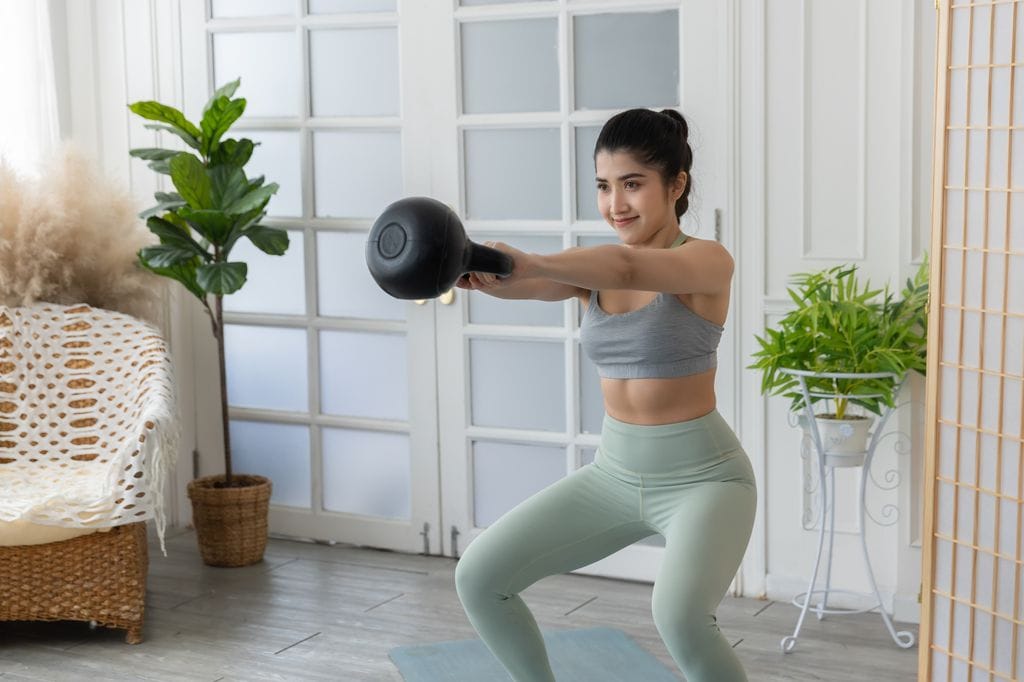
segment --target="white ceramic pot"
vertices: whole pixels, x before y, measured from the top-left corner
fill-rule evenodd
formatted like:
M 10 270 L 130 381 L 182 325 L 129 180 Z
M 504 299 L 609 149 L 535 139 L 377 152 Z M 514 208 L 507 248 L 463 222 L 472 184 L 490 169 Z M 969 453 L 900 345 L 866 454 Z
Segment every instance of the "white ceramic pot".
M 871 426 L 874 422 L 874 416 L 856 416 L 839 419 L 816 415 L 816 420 L 823 447 L 825 451 L 826 463 L 832 466 L 858 466 L 862 464 L 867 448 L 867 442 Z

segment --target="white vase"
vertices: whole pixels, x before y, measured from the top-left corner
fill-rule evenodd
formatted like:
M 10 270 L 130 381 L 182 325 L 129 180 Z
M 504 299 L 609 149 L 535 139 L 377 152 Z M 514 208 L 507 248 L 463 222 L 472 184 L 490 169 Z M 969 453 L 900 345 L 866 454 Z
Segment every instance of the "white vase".
M 824 451 L 826 465 L 838 467 L 860 466 L 863 462 L 867 449 L 867 442 L 874 417 L 857 415 L 839 419 L 816 415 L 815 418 Z M 801 424 L 806 428 L 805 420 L 801 418 Z

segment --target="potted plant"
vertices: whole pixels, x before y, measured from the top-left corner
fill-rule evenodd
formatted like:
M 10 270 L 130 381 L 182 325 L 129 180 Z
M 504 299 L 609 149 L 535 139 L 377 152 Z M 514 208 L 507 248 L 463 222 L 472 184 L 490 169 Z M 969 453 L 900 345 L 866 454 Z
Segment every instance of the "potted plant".
M 141 213 L 150 231 L 159 237 L 159 244 L 141 248 L 137 257 L 143 268 L 179 282 L 197 298 L 209 316 L 218 351 L 223 434 L 224 474 L 193 479 L 188 486 L 197 537 L 204 563 L 217 566 L 242 566 L 261 561 L 267 540 L 267 516 L 272 483 L 265 477 L 233 473 L 227 398 L 222 297 L 238 291 L 246 282 L 247 264 L 230 258 L 233 247 L 244 237 L 266 254 L 283 255 L 290 244 L 285 230 L 260 224 L 271 196 L 279 189 L 277 183 L 265 183 L 263 176 L 249 179 L 244 172 L 255 146 L 252 140 L 226 138 L 227 132 L 245 110 L 245 98 L 231 99 L 240 84 L 239 78 L 216 90 L 205 106 L 198 127 L 175 108 L 153 101 L 139 101 L 129 105 L 131 112 L 154 122 L 145 127 L 173 133 L 191 149 L 186 151 L 156 148 L 131 149 L 130 155 L 147 161 L 150 168 L 169 177 L 176 191 L 155 193 L 157 205 Z
M 756 361 L 747 367 L 762 371 L 761 393 L 767 395 L 783 395 L 790 399 L 790 409 L 799 415 L 805 408 L 805 399 L 798 377 L 783 370 L 800 370 L 817 373 L 857 374 L 892 373 L 897 378 L 806 378 L 812 404 L 824 401 L 832 408 L 815 416 L 823 442 L 830 453 L 841 456 L 863 454 L 874 417 L 869 414 L 854 414 L 848 409 L 854 405 L 880 416 L 882 405 L 893 407 L 900 382 L 909 370 L 925 374 L 927 345 L 928 264 L 926 258 L 912 278 L 907 280 L 900 299 L 896 299 L 888 284 L 882 289 L 871 289 L 870 283 L 859 284 L 856 265 L 841 265 L 817 272 L 796 274 L 791 280 L 796 287 L 787 290 L 796 307 L 785 315 L 775 328 L 768 328 L 764 337 L 756 336 L 760 349 L 752 355 Z M 801 415 L 800 424 L 808 427 Z

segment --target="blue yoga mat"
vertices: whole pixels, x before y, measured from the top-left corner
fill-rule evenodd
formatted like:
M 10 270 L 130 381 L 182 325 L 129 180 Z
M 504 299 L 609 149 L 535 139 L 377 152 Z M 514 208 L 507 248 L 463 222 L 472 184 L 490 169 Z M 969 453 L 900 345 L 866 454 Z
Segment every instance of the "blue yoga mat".
M 542 632 L 556 679 L 560 682 L 620 682 L 624 680 L 642 680 L 646 682 L 678 682 L 680 678 L 623 632 L 612 628 L 585 629 Z M 511 678 L 480 639 L 397 647 L 389 651 L 389 656 L 400 670 L 405 682 L 508 682 Z

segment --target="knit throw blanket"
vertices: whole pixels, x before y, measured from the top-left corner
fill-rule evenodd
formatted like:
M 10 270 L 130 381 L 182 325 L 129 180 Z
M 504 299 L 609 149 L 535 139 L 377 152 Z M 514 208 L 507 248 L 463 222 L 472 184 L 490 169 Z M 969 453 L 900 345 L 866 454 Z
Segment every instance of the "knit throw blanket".
M 36 304 L 28 307 L 0 307 L 0 521 L 21 520 L 39 524 L 83 528 L 103 528 L 152 519 L 164 550 L 165 511 L 162 496 L 164 482 L 176 452 L 179 431 L 170 356 L 158 328 L 125 314 L 79 305 Z

